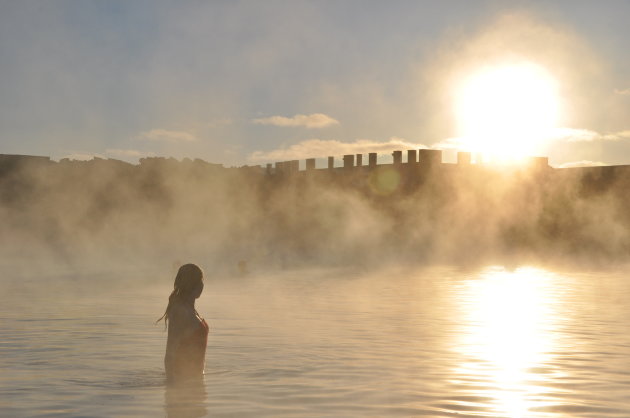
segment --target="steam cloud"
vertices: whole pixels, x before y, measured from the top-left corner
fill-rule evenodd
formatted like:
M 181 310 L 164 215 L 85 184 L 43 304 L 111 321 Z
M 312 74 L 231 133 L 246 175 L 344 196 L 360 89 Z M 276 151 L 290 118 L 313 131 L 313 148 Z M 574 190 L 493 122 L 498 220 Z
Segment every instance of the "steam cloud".
M 87 161 L 91 160 L 95 158 L 105 158 L 103 155 L 95 153 L 83 152 L 70 152 L 70 153 L 63 155 L 62 159 L 67 159 L 77 161 Z
M 138 139 L 152 141 L 180 142 L 193 142 L 199 140 L 194 135 L 188 132 L 182 131 L 177 131 L 162 129 L 154 129 L 141 133 L 138 137 Z
M 569 162 L 559 165 L 560 168 L 584 167 L 590 167 L 605 166 L 606 164 L 602 162 L 592 161 L 587 160 L 583 160 L 581 161 Z
M 138 263 L 169 264 L 194 259 L 215 269 L 233 268 L 239 260 L 247 260 L 251 268 L 311 265 L 414 263 L 469 263 L 569 260 L 583 262 L 624 261 L 630 248 L 630 217 L 627 208 L 630 203 L 630 178 L 627 168 L 597 167 L 534 170 L 516 169 L 499 172 L 489 168 L 462 169 L 450 164 L 427 170 L 394 169 L 392 165 L 383 165 L 374 170 L 322 170 L 270 176 L 255 168 L 228 169 L 201 161 L 147 158 L 137 166 L 114 160 L 100 160 L 53 163 L 3 171 L 0 176 L 1 205 L 0 246 L 4 263 L 38 259 L 41 265 L 88 265 Z
M 106 149 L 106 154 L 112 156 L 116 157 L 135 158 L 140 158 L 154 156 L 153 152 L 145 152 L 137 150 L 127 149 Z
M 618 141 L 628 139 L 630 139 L 630 130 L 625 130 L 623 131 L 605 134 L 599 133 L 591 130 L 581 129 L 559 128 L 554 133 L 551 139 L 570 142 L 579 142 L 586 141 L 584 142 L 597 141 Z
M 317 113 L 309 115 L 298 114 L 292 117 L 276 116 L 254 119 L 253 124 L 270 125 L 282 127 L 295 127 L 302 126 L 310 129 L 317 128 L 322 128 L 339 124 L 339 122 L 333 118 L 324 114 Z

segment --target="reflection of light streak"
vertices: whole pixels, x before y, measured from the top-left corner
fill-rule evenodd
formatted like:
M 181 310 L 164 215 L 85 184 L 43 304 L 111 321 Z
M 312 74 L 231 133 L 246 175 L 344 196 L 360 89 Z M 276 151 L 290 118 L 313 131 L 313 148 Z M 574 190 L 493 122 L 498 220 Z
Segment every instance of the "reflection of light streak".
M 526 416 L 529 409 L 535 406 L 532 396 L 538 391 L 534 381 L 541 379 L 531 369 L 550 362 L 550 355 L 555 343 L 553 334 L 555 315 L 552 294 L 552 283 L 555 277 L 548 272 L 531 268 L 520 268 L 512 272 L 501 269 L 493 269 L 481 274 L 480 280 L 467 281 L 464 295 L 464 325 L 458 350 L 472 361 L 461 365 L 458 374 L 484 380 L 490 384 L 490 389 L 481 390 L 497 400 L 496 412 L 512 417 Z

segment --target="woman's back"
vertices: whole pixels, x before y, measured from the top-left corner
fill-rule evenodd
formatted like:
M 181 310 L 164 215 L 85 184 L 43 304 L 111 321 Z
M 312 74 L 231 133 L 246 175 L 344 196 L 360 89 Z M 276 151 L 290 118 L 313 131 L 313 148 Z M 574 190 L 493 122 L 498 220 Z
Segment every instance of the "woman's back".
M 179 304 L 175 304 L 169 314 L 168 333 L 167 345 L 165 359 L 165 367 L 168 381 L 196 378 L 200 378 L 203 374 L 205 362 L 205 353 L 209 328 L 205 321 L 196 312 L 192 307 Z

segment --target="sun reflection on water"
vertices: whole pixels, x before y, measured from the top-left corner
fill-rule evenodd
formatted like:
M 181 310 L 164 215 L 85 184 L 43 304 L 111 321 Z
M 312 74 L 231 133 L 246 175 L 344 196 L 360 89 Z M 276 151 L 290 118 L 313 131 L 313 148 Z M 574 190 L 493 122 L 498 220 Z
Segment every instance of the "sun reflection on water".
M 463 321 L 457 349 L 466 359 L 455 373 L 467 382 L 474 381 L 474 394 L 494 399 L 492 410 L 500 416 L 519 417 L 531 415 L 531 408 L 541 405 L 535 400 L 541 392 L 545 377 L 541 372 L 549 364 L 556 344 L 557 307 L 553 284 L 557 277 L 550 272 L 528 267 L 524 267 L 511 271 L 501 268 L 491 268 L 480 274 L 476 280 L 468 280 L 463 285 Z

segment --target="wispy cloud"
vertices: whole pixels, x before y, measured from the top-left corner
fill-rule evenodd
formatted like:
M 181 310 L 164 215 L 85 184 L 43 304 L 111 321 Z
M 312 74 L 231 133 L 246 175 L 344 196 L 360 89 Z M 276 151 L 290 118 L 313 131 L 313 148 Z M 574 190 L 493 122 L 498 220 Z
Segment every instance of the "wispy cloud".
M 630 130 L 625 130 L 623 131 L 618 132 L 614 135 L 620 139 L 630 139 Z
M 623 96 L 630 95 L 630 88 L 625 88 L 627 89 L 616 89 L 614 90 L 616 94 L 621 95 L 625 95 Z
M 105 158 L 103 155 L 95 153 L 83 152 L 75 152 L 73 151 L 63 156 L 59 159 L 66 159 L 78 161 L 87 161 L 91 160 L 95 158 Z
M 441 150 L 461 150 L 467 147 L 463 138 L 456 137 L 448 138 L 444 140 L 438 142 L 432 145 L 431 148 Z
M 626 130 L 617 132 L 603 134 L 595 131 L 584 129 L 563 128 L 559 128 L 554 131 L 552 139 L 560 141 L 573 142 L 609 141 L 617 141 L 626 139 L 630 139 L 630 130 Z
M 557 128 L 552 135 L 552 139 L 559 141 L 574 142 L 587 142 L 594 141 L 601 137 L 599 133 L 594 131 L 585 129 L 563 128 Z
M 188 132 L 182 131 L 178 131 L 162 129 L 153 129 L 148 131 L 143 132 L 138 135 L 137 139 L 151 141 L 176 142 L 193 142 L 199 140 L 196 136 Z
M 321 113 L 316 113 L 308 115 L 298 114 L 292 117 L 277 116 L 273 116 L 265 118 L 253 119 L 252 121 L 254 124 L 269 125 L 284 127 L 295 127 L 302 126 L 310 129 L 315 128 L 322 128 L 333 125 L 340 124 L 337 120 L 331 117 Z
M 152 152 L 147 152 L 129 149 L 108 149 L 104 152 L 108 155 L 113 157 L 128 158 L 140 158 L 147 157 L 156 155 Z
M 589 167 L 604 166 L 609 165 L 605 163 L 587 160 L 580 160 L 582 161 L 567 162 L 559 165 L 558 168 L 562 168 L 583 167 Z
M 309 139 L 287 147 L 265 152 L 261 151 L 256 151 L 247 158 L 251 161 L 265 161 L 288 160 L 311 158 L 330 156 L 338 156 L 346 154 L 368 153 L 373 152 L 381 154 L 389 153 L 395 150 L 429 148 L 425 145 L 409 142 L 400 138 L 392 137 L 387 141 L 381 142 L 365 139 L 360 139 L 353 142 L 343 142 L 336 140 Z

